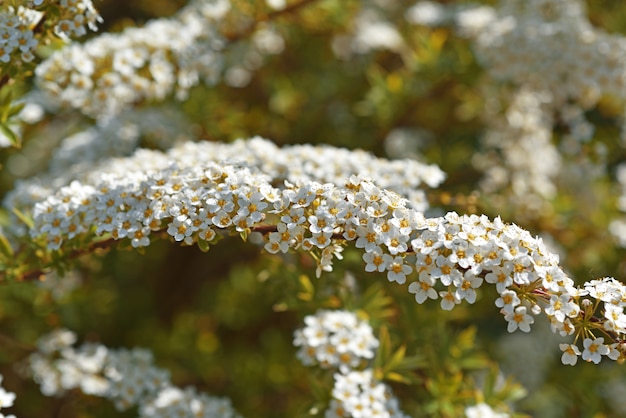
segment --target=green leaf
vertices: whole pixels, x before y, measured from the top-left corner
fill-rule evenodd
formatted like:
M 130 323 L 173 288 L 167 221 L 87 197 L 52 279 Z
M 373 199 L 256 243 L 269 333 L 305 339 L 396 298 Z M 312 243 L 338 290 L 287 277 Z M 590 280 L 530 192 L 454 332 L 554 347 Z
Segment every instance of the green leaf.
M 385 379 L 388 380 L 406 384 L 410 384 L 411 380 L 401 374 L 394 372 L 389 372 L 385 374 Z
M 386 326 L 380 326 L 379 337 L 379 347 L 376 355 L 374 365 L 378 368 L 383 368 L 386 362 L 387 355 L 391 350 L 391 342 L 389 332 Z
M 311 281 L 307 275 L 299 275 L 298 280 L 303 290 L 297 294 L 298 299 L 305 301 L 309 301 L 312 300 L 315 292 L 314 287 Z
M 8 88 L 3 88 L 5 89 L 0 89 L 0 106 L 4 107 L 10 105 L 13 99 L 13 93 L 12 89 Z
M 459 359 L 457 364 L 460 368 L 468 370 L 484 369 L 484 368 L 488 367 L 489 363 L 486 359 L 481 356 L 477 355 L 473 355 Z
M 402 345 L 395 351 L 385 363 L 383 367 L 385 371 L 389 371 L 393 370 L 401 363 L 405 356 L 406 350 L 406 346 Z
M 12 146 L 19 148 L 21 145 L 21 141 L 19 137 L 6 123 L 0 122 L 0 133 L 2 134 L 8 139 Z
M 208 252 L 210 248 L 210 245 L 208 241 L 204 240 L 198 240 L 197 244 L 199 248 L 202 252 Z
M 0 233 L 0 252 L 8 258 L 13 258 L 14 254 L 13 248 L 11 246 L 8 240 L 5 236 L 4 234 Z
M 13 208 L 12 211 L 30 230 L 34 227 L 34 220 L 16 208 Z
M 400 363 L 397 364 L 393 369 L 397 371 L 409 370 L 413 370 L 425 368 L 428 364 L 424 356 L 416 355 L 415 356 L 411 356 L 403 358 Z
M 21 112 L 24 107 L 25 107 L 26 103 L 18 103 L 10 108 L 8 115 L 8 118 L 10 118 L 16 115 Z

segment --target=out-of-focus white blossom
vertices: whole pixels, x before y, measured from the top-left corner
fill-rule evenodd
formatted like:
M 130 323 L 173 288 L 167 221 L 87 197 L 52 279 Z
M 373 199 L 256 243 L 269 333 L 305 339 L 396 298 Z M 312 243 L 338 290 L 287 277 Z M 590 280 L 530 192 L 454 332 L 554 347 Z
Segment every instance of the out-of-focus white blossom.
M 379 343 L 373 334 L 371 326 L 366 322 L 359 319 L 354 313 L 346 311 L 328 311 L 322 310 L 313 315 L 305 316 L 305 327 L 296 331 L 294 335 L 294 345 L 300 348 L 296 356 L 306 365 L 319 365 L 324 368 L 338 368 L 344 373 L 359 366 L 364 362 L 373 359 Z
M 201 79 L 210 84 L 219 79 L 222 68 L 221 50 L 225 41 L 217 32 L 216 23 L 229 9 L 229 3 L 221 0 L 198 0 L 189 5 L 172 18 L 153 20 L 142 28 L 130 28 L 119 34 L 104 34 L 81 45 L 71 45 L 53 55 L 37 67 L 36 74 L 39 87 L 63 103 L 79 109 L 92 117 L 107 117 L 120 112 L 126 105 L 142 100 L 161 100 L 175 91 L 181 97 Z
M 172 417 L 191 418 L 240 418 L 232 406 L 230 399 L 210 396 L 202 393 L 198 393 L 194 388 L 181 389 L 173 386 L 169 386 L 162 389 L 157 393 L 155 398 L 141 405 L 139 411 L 139 418 L 168 418 Z
M 152 354 L 146 350 L 138 349 L 128 350 L 124 349 L 112 350 L 100 344 L 87 343 L 77 348 L 73 347 L 76 337 L 72 332 L 65 330 L 58 330 L 41 338 L 38 343 L 39 350 L 31 355 L 29 361 L 30 370 L 34 378 L 41 386 L 42 393 L 49 396 L 59 395 L 68 390 L 79 389 L 86 394 L 104 397 L 112 401 L 119 410 L 125 410 L 138 405 L 141 418 L 173 417 L 239 418 L 228 399 L 214 397 L 196 392 L 194 388 L 180 389 L 170 384 L 168 372 L 154 366 Z
M 242 162 L 269 175 L 279 182 L 286 180 L 293 183 L 311 181 L 340 184 L 353 174 L 359 173 L 365 177 L 376 179 L 378 184 L 406 196 L 416 209 L 425 210 L 428 206 L 423 190 L 423 186 L 436 187 L 444 180 L 445 175 L 438 167 L 409 160 L 389 161 L 377 158 L 364 151 L 351 151 L 328 146 L 299 145 L 281 148 L 266 140 L 257 137 L 246 141 L 240 140 L 230 144 L 223 144 L 206 142 L 181 144 L 173 148 L 166 154 L 146 150 L 138 151 L 134 157 L 128 160 L 118 159 L 95 162 L 100 153 L 124 154 L 132 149 L 135 129 L 128 131 L 121 129 L 125 125 L 150 121 L 146 113 L 141 112 L 126 122 L 125 117 L 113 120 L 99 129 L 84 132 L 68 140 L 57 152 L 52 166 L 57 168 L 49 175 L 26 181 L 20 181 L 4 202 L 6 207 L 16 207 L 26 211 L 36 202 L 44 199 L 55 190 L 76 180 L 86 185 L 99 183 L 104 176 L 124 177 L 133 171 L 156 170 L 168 166 L 175 160 L 180 168 L 200 165 L 210 161 L 225 161 Z M 133 134 L 126 142 L 124 133 Z M 164 122 L 170 120 L 161 117 Z M 165 136 L 164 141 L 172 137 Z
M 54 31 L 58 36 L 67 39 L 84 36 L 88 30 L 97 31 L 97 23 L 103 21 L 90 0 L 61 1 L 54 5 L 54 13 L 45 13 L 46 9 L 38 10 L 30 8 L 40 6 L 43 1 L 39 0 L 28 7 L 20 6 L 16 8 L 12 6 L 4 7 L 0 14 L 0 65 L 15 62 L 32 62 L 35 57 L 34 53 L 39 44 L 40 34 L 35 31 L 36 26 L 41 22 L 45 15 L 48 20 L 54 19 Z
M 336 373 L 331 402 L 329 408 L 325 413 L 325 418 L 355 418 L 364 417 L 399 418 L 409 418 L 400 409 L 398 400 L 387 385 L 374 379 L 372 369 L 367 369 L 363 371 L 352 371 L 346 374 Z
M 442 4 L 431 1 L 418 1 L 415 5 L 408 9 L 405 15 L 406 19 L 411 23 L 429 26 L 436 26 L 447 22 L 451 15 L 450 11 Z
M 491 408 L 488 404 L 480 403 L 475 405 L 467 407 L 465 410 L 465 418 L 509 418 L 509 414 L 501 413 L 497 412 Z
M 4 376 L 0 375 L 0 409 L 12 407 L 16 397 L 15 393 L 8 391 L 1 386 L 2 380 Z M 16 418 L 15 415 L 5 415 L 0 411 L 0 418 Z

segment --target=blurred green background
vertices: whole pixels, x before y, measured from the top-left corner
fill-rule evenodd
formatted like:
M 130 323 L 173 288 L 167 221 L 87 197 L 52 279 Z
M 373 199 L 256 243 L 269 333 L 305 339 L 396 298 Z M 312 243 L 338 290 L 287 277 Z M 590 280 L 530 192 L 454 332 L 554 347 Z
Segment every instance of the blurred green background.
M 509 336 L 489 290 L 483 290 L 479 303 L 444 313 L 437 303 L 415 304 L 405 286 L 383 287 L 385 277 L 364 273 L 359 253 L 349 249 L 334 271 L 316 280 L 313 261 L 304 255 L 270 256 L 236 238 L 227 238 L 207 253 L 166 242 L 154 242 L 143 254 L 118 249 L 77 261 L 81 284 L 75 289 L 57 298 L 50 289 L 24 282 L 0 285 L 0 372 L 4 377 L 3 386 L 18 394 L 16 406 L 9 411 L 20 417 L 135 417 L 135 410 L 119 414 L 108 401 L 75 393 L 52 399 L 42 397 L 36 384 L 20 377 L 22 362 L 39 336 L 58 326 L 74 330 L 83 341 L 98 341 L 112 348 L 140 346 L 152 349 L 158 366 L 172 371 L 172 381 L 181 387 L 192 385 L 207 393 L 231 397 L 237 410 L 245 417 L 306 417 L 316 404 L 315 385 L 329 384 L 330 374 L 304 368 L 296 359 L 291 335 L 306 315 L 321 307 L 365 310 L 376 332 L 387 322 L 394 346 L 407 345 L 407 354 L 425 357 L 428 366 L 414 372 L 416 385 L 392 384 L 406 412 L 413 416 L 451 416 L 443 402 L 459 403 L 475 397 L 468 382 L 480 382 L 496 360 L 502 364 L 502 377 L 509 374 L 526 385 L 528 396 L 520 401 L 516 409 L 536 417 L 615 417 L 626 412 L 607 402 L 608 385 L 626 385 L 623 369 L 618 366 L 578 364 L 575 368 L 560 365 L 558 345 L 535 328 L 534 335 Z M 444 186 L 428 195 L 435 210 L 482 213 L 514 222 L 536 234 L 545 234 L 564 252 L 563 267 L 581 282 L 604 276 L 625 277 L 624 251 L 617 248 L 608 231 L 608 223 L 617 215 L 614 170 L 626 155 L 616 138 L 621 110 L 608 97 L 586 115 L 597 127 L 593 141 L 607 145 L 607 175 L 594 181 L 590 191 L 562 185 L 548 212 L 536 218 L 519 221 L 517 210 L 487 196 L 478 196 L 475 204 L 442 205 L 443 192 L 465 198 L 475 191 L 481 174 L 469 164 L 473 154 L 480 150 L 485 124 L 481 117 L 485 100 L 481 92 L 486 76 L 474 58 L 469 43 L 446 28 L 432 29 L 410 25 L 401 15 L 413 2 L 397 0 L 395 21 L 409 48 L 403 55 L 383 50 L 337 59 L 331 47 L 333 37 L 348 33 L 362 3 L 355 0 L 320 0 L 274 21 L 274 27 L 285 38 L 285 52 L 269 57 L 244 88 L 194 86 L 188 99 L 175 105 L 193 122 L 193 130 L 204 140 L 227 141 L 259 134 L 280 144 L 323 143 L 354 149 L 361 148 L 385 157 L 385 139 L 396 127 L 430 131 L 416 151 L 425 162 L 438 164 L 449 176 Z M 101 0 L 94 3 L 105 19 L 101 31 L 116 31 L 174 13 L 186 2 L 158 0 L 124 1 Z M 610 32 L 626 34 L 626 11 L 621 1 L 595 0 L 587 2 L 590 21 Z M 9 191 L 17 177 L 7 162 L 17 154 L 28 155 L 28 130 L 24 149 L 0 152 L 2 195 Z M 263 1 L 233 0 L 234 7 L 258 16 L 269 11 Z M 356 286 L 345 280 L 348 273 L 357 277 Z

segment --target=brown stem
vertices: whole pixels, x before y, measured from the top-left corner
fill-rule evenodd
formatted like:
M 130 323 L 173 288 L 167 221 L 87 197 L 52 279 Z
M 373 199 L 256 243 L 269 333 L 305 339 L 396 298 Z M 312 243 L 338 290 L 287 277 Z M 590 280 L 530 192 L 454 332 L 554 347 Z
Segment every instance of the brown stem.
M 0 78 L 0 89 L 6 85 L 7 85 L 10 79 L 10 77 L 6 74 Z
M 5 346 L 12 346 L 16 347 L 21 350 L 30 352 L 34 352 L 36 349 L 36 347 L 31 345 L 20 342 L 9 336 L 4 334 L 0 333 L 0 345 Z
M 72 250 L 65 258 L 67 260 L 74 260 L 85 255 L 93 253 L 98 250 L 108 250 L 114 245 L 117 240 L 111 237 L 101 241 L 95 242 L 84 248 Z M 20 276 L 16 281 L 36 281 L 49 272 L 49 269 L 39 268 L 27 272 Z M 258 232 L 264 235 L 268 234 L 272 232 L 277 232 L 277 227 L 274 225 L 261 225 L 251 228 L 251 232 Z M 6 274 L 0 274 L 0 283 L 6 283 Z M 332 238 L 341 238 L 340 234 L 334 234 Z M 155 231 L 155 234 L 163 233 L 166 230 Z
M 74 250 L 67 256 L 66 260 L 73 260 L 87 254 L 90 254 L 98 250 L 104 250 L 109 249 L 113 245 L 116 240 L 112 238 L 109 238 L 104 240 L 96 242 L 91 244 L 85 248 L 78 249 Z M 50 272 L 46 269 L 40 268 L 25 273 L 16 280 L 19 281 L 33 281 L 38 280 L 47 273 Z

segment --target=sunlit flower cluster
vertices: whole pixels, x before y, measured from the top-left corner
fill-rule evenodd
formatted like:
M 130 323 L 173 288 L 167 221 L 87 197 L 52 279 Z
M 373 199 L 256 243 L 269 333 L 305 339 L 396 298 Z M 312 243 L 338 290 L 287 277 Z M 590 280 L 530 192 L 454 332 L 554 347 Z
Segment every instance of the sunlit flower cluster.
M 227 164 L 201 160 L 202 144 L 188 143 L 167 154 L 142 150 L 132 158 L 109 161 L 108 171 L 91 173 L 92 183 L 73 182 L 34 206 L 31 238 L 45 241 L 50 250 L 61 249 L 66 241 L 71 248 L 73 238 L 92 235 L 129 240 L 134 247 L 148 246 L 152 233 L 167 234 L 176 242 L 208 248 L 222 233 L 243 234 L 259 231 L 265 238 L 265 250 L 270 253 L 285 253 L 291 250 L 301 250 L 311 253 L 318 263 L 317 274 L 332 270 L 333 259 L 341 257 L 342 245 L 351 241 L 363 251 L 364 271 L 383 273 L 390 282 L 409 283 L 408 289 L 419 304 L 429 299 L 438 300 L 442 309 L 451 310 L 463 301 L 475 303 L 482 283 L 494 285 L 499 295 L 495 302 L 507 322 L 507 330 L 529 332 L 535 316 L 543 311 L 551 320 L 553 331 L 602 345 L 593 332 L 606 333 L 612 350 L 605 354 L 617 360 L 620 336 L 624 334 L 621 299 L 626 292 L 615 280 L 594 281 L 579 290 L 558 265 L 559 258 L 548 250 L 541 239 L 516 226 L 482 216 L 460 216 L 452 212 L 443 217 L 427 219 L 422 213 L 409 207 L 406 199 L 363 178 L 352 176 L 343 186 L 301 179 L 277 185 L 276 178 L 260 170 L 263 165 L 248 165 L 244 157 Z M 590 321 L 600 306 L 588 298 L 604 302 L 603 317 L 596 322 Z M 597 361 L 597 355 L 588 356 L 583 352 L 584 360 Z M 267 142 L 261 140 L 252 146 L 253 150 Z M 593 351 L 603 355 L 604 348 Z
M 120 178 L 130 182 L 136 172 L 136 188 L 148 173 L 160 170 L 174 163 L 180 168 L 195 170 L 211 161 L 224 161 L 241 162 L 252 168 L 256 168 L 272 178 L 272 183 L 279 184 L 286 180 L 292 183 L 314 181 L 325 183 L 341 184 L 351 175 L 359 173 L 363 176 L 376 179 L 377 183 L 406 196 L 417 210 L 426 210 L 428 206 L 423 190 L 423 186 L 436 187 L 443 181 L 445 175 L 438 167 L 408 160 L 389 161 L 377 158 L 366 152 L 348 150 L 327 146 L 299 145 L 281 148 L 269 141 L 258 137 L 248 140 L 240 140 L 230 144 L 204 142 L 196 143 L 184 143 L 164 153 L 140 149 L 132 158 L 124 159 L 104 160 L 97 163 L 92 160 L 92 154 L 87 154 L 85 161 L 76 161 L 64 174 L 58 171 L 29 180 L 19 182 L 5 200 L 4 206 L 28 212 L 35 203 L 45 199 L 62 187 L 78 180 L 82 186 L 74 186 L 77 191 L 103 186 L 116 191 L 114 179 Z M 70 141 L 59 153 L 59 167 L 69 162 L 71 149 L 75 149 Z M 84 153 L 74 152 L 74 158 L 80 158 Z M 72 190 L 65 188 L 63 194 L 72 194 Z M 150 199 L 142 195 L 139 200 Z M 119 211 L 127 212 L 128 208 Z
M 603 95 L 611 95 L 623 102 L 626 98 L 626 63 L 621 52 L 626 48 L 626 38 L 618 35 L 610 35 L 591 25 L 586 16 L 583 2 L 576 0 L 535 0 L 529 1 L 503 0 L 497 9 L 493 10 L 490 19 L 483 19 L 482 25 L 463 31 L 471 36 L 479 60 L 494 79 L 514 83 L 520 90 L 514 93 L 504 119 L 492 125 L 483 142 L 492 149 L 499 149 L 502 154 L 499 164 L 483 160 L 487 176 L 487 183 L 501 182 L 506 175 L 515 196 L 528 196 L 536 201 L 534 210 L 537 214 L 540 201 L 535 197 L 548 198 L 553 195 L 554 181 L 561 168 L 558 153 L 551 142 L 553 129 L 558 123 L 566 129 L 559 140 L 563 154 L 580 155 L 580 145 L 589 141 L 594 136 L 594 126 L 586 120 L 584 112 L 595 106 Z M 591 178 L 595 165 L 586 160 L 587 173 L 580 178 Z M 493 115 L 486 115 L 488 121 L 503 119 Z M 514 199 L 511 204 L 521 203 L 523 199 Z M 457 24 L 463 26 L 463 20 L 457 19 Z M 580 161 L 575 161 L 580 172 Z
M 335 381 L 332 393 L 332 398 L 329 408 L 325 413 L 325 418 L 347 418 L 370 417 L 393 418 L 409 418 L 400 410 L 398 400 L 387 385 L 374 379 L 372 368 L 361 371 L 351 371 L 345 374 L 338 373 L 334 374 Z
M 119 34 L 105 34 L 81 45 L 73 44 L 54 54 L 36 69 L 38 87 L 55 96 L 61 102 L 78 109 L 95 118 L 106 117 L 117 113 L 126 105 L 143 100 L 161 100 L 175 91 L 180 95 L 184 95 L 188 89 L 202 79 L 210 84 L 218 80 L 222 67 L 221 50 L 225 42 L 216 30 L 217 21 L 231 8 L 227 0 L 198 0 L 187 6 L 172 18 L 153 20 L 142 28 L 130 28 Z
M 102 18 L 94 7 L 91 0 L 61 0 L 59 3 L 61 7 L 61 11 L 59 19 L 54 28 L 56 34 L 61 37 L 67 39 L 80 37 L 86 34 L 88 29 L 93 31 L 97 31 L 97 23 L 102 22 Z
M 124 349 L 112 350 L 101 344 L 86 343 L 75 349 L 76 335 L 69 330 L 58 330 L 40 338 L 37 345 L 38 350 L 30 356 L 29 362 L 30 370 L 36 382 L 40 383 L 42 394 L 49 396 L 54 396 L 76 388 L 86 394 L 104 397 L 112 401 L 119 410 L 125 410 L 138 405 L 141 418 L 169 417 L 173 416 L 188 417 L 207 417 L 234 418 L 238 416 L 233 410 L 229 400 L 205 395 L 190 388 L 182 390 L 170 384 L 168 372 L 154 366 L 151 352 L 140 349 L 128 350 Z
M 38 46 L 38 41 L 33 30 L 36 25 L 42 17 L 42 13 L 21 6 L 17 9 L 10 7 L 0 12 L 0 62 L 4 63 L 8 63 L 13 60 L 18 59 L 25 62 L 31 62 L 34 58 L 34 49 Z
M 12 407 L 16 397 L 15 393 L 10 392 L 5 389 L 0 385 L 0 409 Z M 0 418 L 16 418 L 15 415 L 5 415 L 0 411 Z M 0 383 L 1 385 L 3 377 L 0 374 Z
M 399 408 L 399 402 L 388 386 L 374 378 L 373 371 L 370 367 L 380 341 L 373 335 L 371 326 L 365 321 L 360 319 L 353 312 L 336 310 L 332 311 L 320 310 L 314 315 L 306 316 L 304 320 L 306 325 L 294 332 L 294 345 L 300 348 L 297 354 L 298 359 L 306 366 L 316 365 L 325 368 L 332 368 L 340 372 L 334 374 L 334 385 L 329 407 L 325 413 L 325 418 L 348 418 L 369 417 L 402 418 L 406 417 Z
M 373 333 L 371 326 L 365 321 L 359 319 L 354 313 L 347 311 L 328 311 L 322 310 L 313 315 L 306 316 L 304 320 L 306 327 L 296 330 L 294 337 L 294 345 L 300 348 L 296 356 L 306 365 L 318 365 L 324 368 L 338 368 L 344 373 L 351 369 L 355 369 L 365 361 L 372 360 L 379 343 Z
M 40 41 L 41 33 L 44 28 L 36 28 L 44 18 L 49 20 L 48 25 L 52 24 L 54 33 L 58 36 L 66 39 L 78 37 L 85 35 L 88 29 L 97 31 L 96 24 L 102 20 L 94 7 L 91 0 L 62 0 L 53 6 L 45 4 L 35 8 L 20 6 L 16 8 L 9 6 L 0 11 L 0 63 L 8 63 L 13 61 L 32 62 L 35 57 L 34 53 Z

